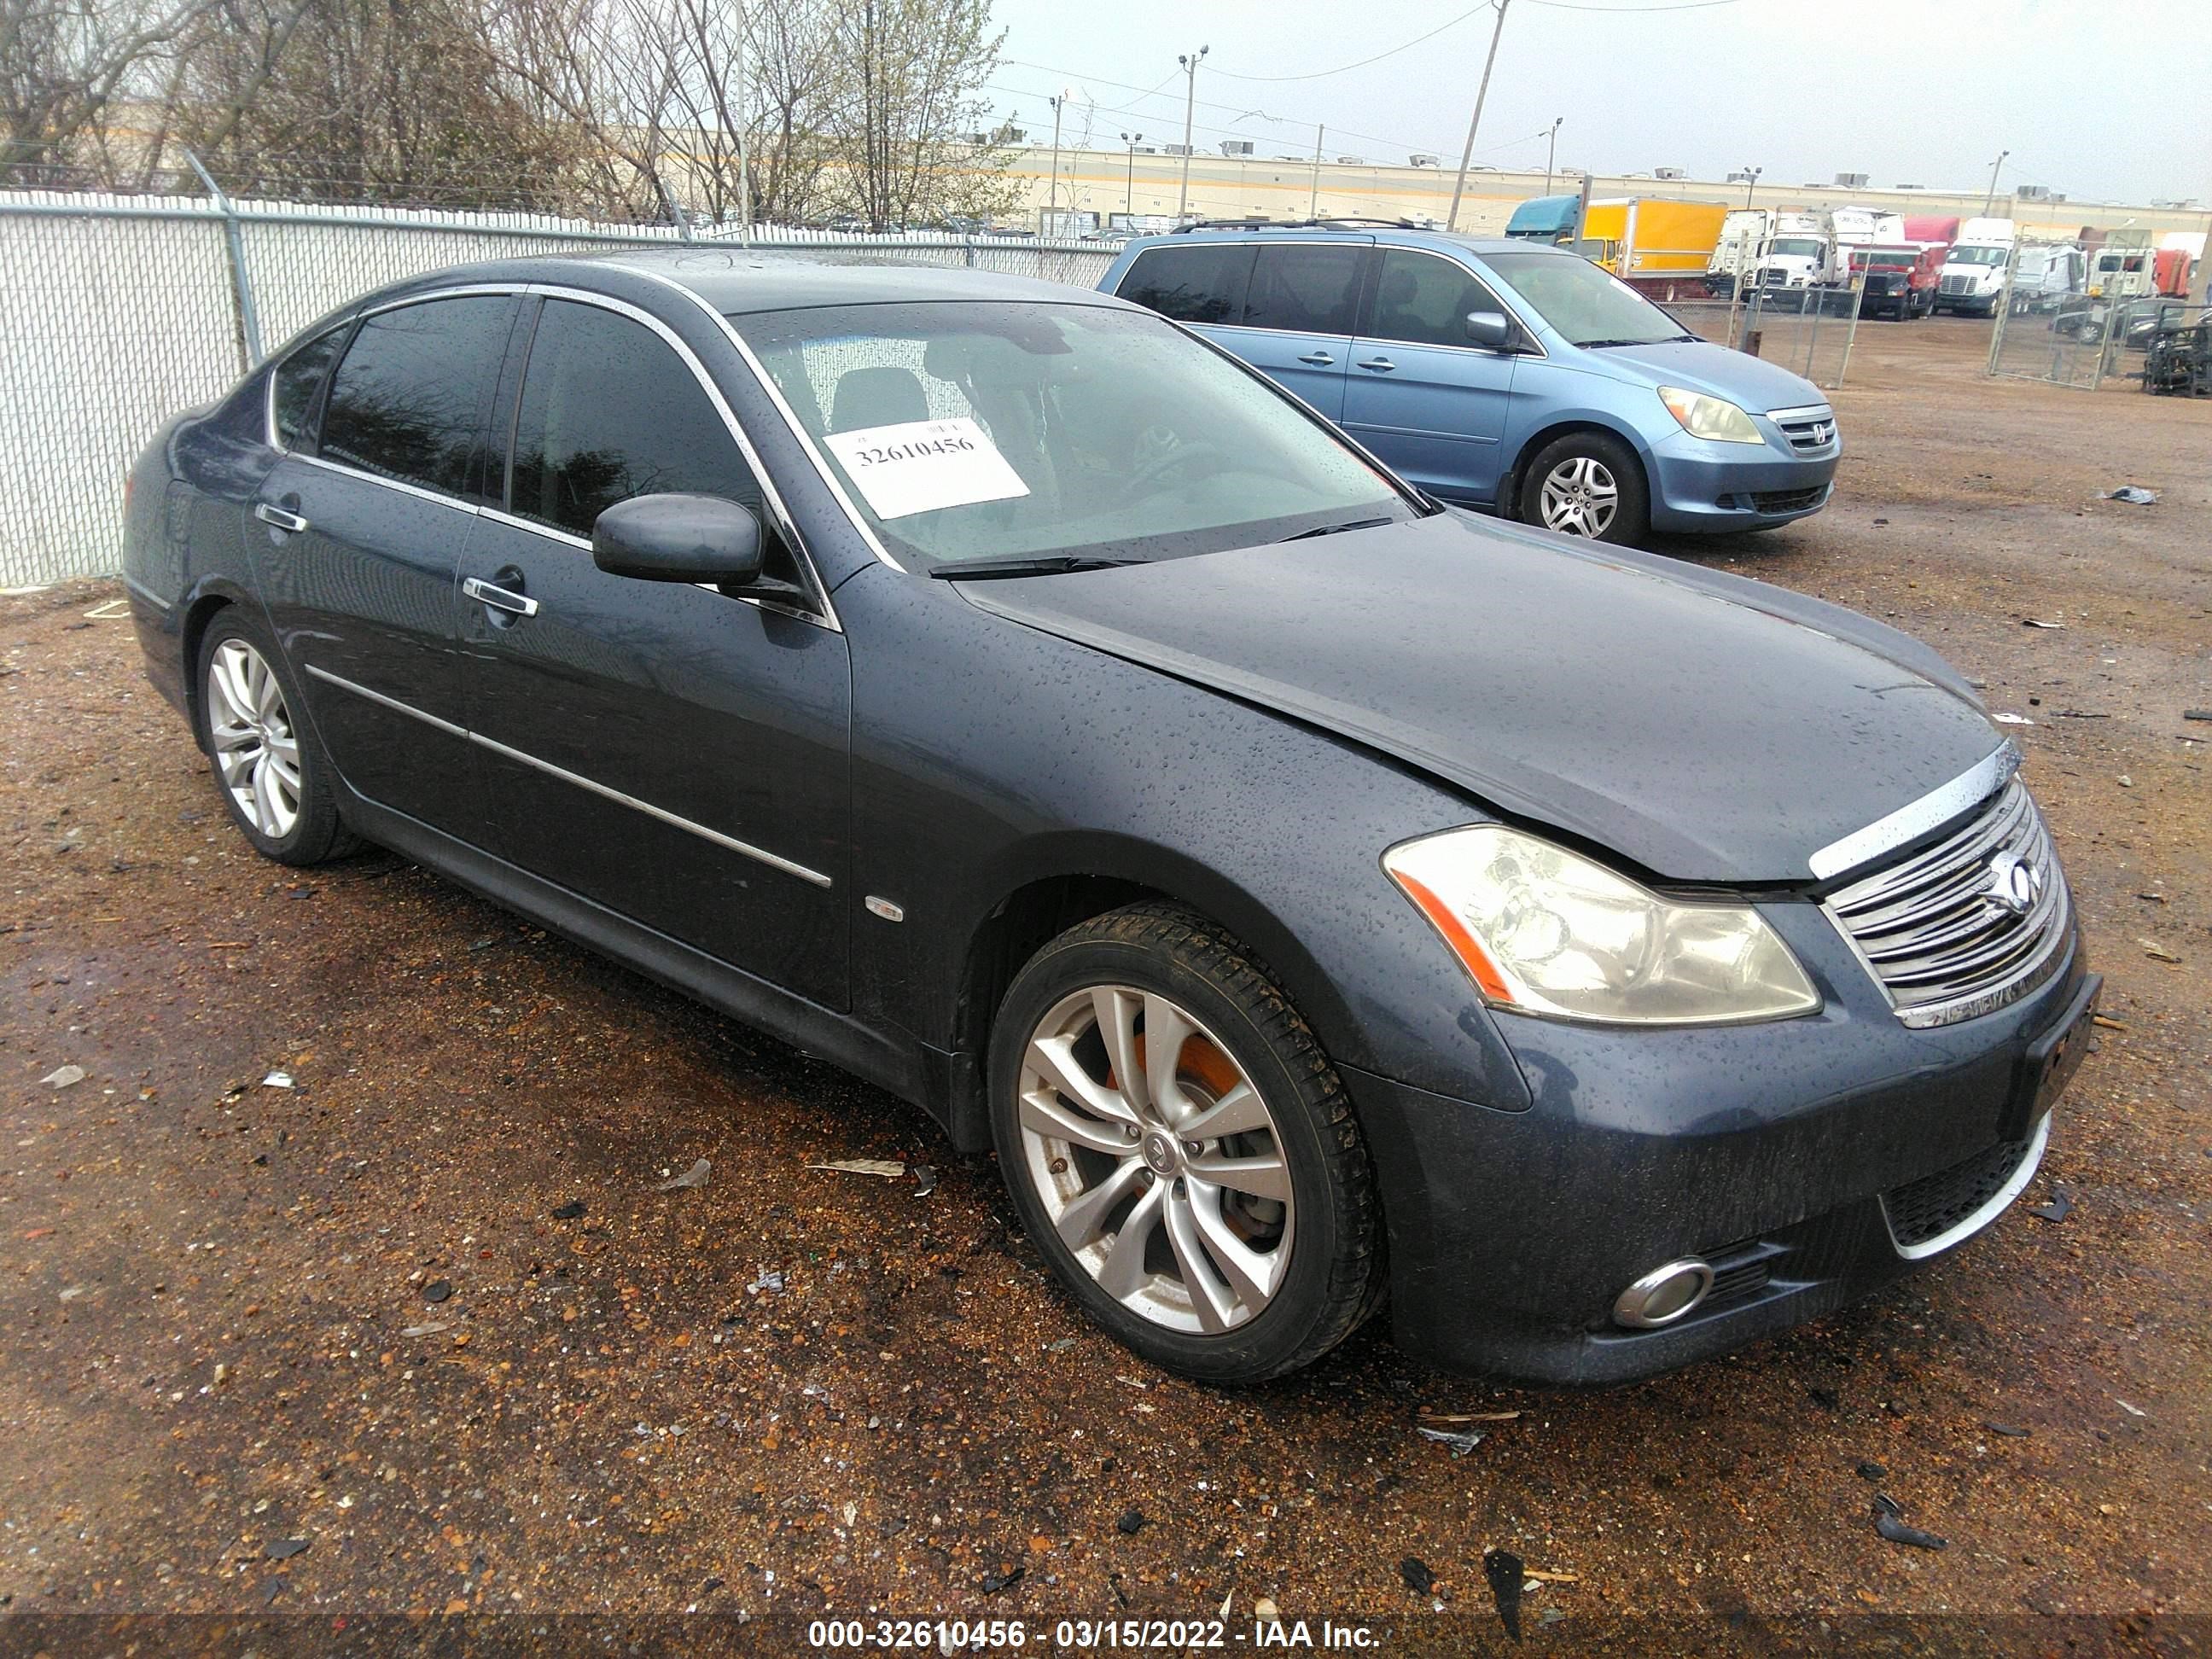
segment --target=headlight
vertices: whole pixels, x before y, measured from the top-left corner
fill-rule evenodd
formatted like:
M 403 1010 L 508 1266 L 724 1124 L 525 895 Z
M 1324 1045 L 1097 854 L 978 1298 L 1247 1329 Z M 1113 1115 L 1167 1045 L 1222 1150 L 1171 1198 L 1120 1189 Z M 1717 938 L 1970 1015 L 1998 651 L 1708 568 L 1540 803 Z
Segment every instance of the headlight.
M 1382 858 L 1383 867 L 1443 936 L 1488 1002 L 1531 1014 L 1589 1022 L 1638 1024 L 1692 1024 L 1778 1018 L 1815 1010 L 1821 1000 L 1790 951 L 1752 907 L 1744 904 L 1678 902 L 1662 897 L 1575 853 L 1502 825 L 1478 825 L 1446 831 L 1394 847 Z
M 1726 400 L 1684 389 L 1663 386 L 1658 388 L 1658 396 L 1685 429 L 1694 437 L 1715 441 L 1763 444 L 1765 441 L 1744 410 Z

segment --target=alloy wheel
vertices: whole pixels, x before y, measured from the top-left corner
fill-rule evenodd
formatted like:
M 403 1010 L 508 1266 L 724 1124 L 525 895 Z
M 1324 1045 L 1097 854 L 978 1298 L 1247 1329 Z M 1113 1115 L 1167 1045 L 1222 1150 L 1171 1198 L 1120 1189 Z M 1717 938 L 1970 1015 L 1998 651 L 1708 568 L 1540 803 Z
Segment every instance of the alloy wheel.
M 209 659 L 206 689 L 210 732 L 221 781 L 241 813 L 264 837 L 281 842 L 299 822 L 301 798 L 299 744 L 280 683 L 268 662 L 245 640 L 232 638 L 219 643 Z
M 1294 1240 L 1294 1202 L 1282 1139 L 1263 1097 L 1241 1065 L 1189 1012 L 1158 993 L 1105 984 L 1061 999 L 1033 1030 L 1020 1062 L 1018 1113 L 1025 1172 L 1061 1243 L 1107 1294 L 1139 1316 L 1169 1328 L 1208 1335 L 1228 1331 L 1259 1316 L 1285 1282 Z
M 1619 487 L 1611 471 L 1602 462 L 1590 456 L 1571 456 L 1559 462 L 1546 477 L 1540 488 L 1540 509 L 1545 527 L 1567 534 L 1596 538 L 1601 537 L 1613 522 L 1619 507 Z

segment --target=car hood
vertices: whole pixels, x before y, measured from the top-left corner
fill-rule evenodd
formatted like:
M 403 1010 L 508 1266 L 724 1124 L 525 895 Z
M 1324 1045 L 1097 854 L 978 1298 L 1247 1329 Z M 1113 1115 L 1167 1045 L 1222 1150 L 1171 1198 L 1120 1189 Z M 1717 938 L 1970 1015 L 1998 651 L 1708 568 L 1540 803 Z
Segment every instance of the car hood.
M 1593 349 L 1583 354 L 1583 362 L 1606 365 L 1617 377 L 1640 384 L 1675 386 L 1721 397 L 1755 413 L 1827 404 L 1827 395 L 1808 380 L 1763 360 L 1708 341 L 1663 341 L 1643 345 Z
M 1811 854 L 1957 778 L 2001 746 L 1966 684 L 1926 646 L 1854 613 L 1766 586 L 1623 550 L 1592 547 L 1453 512 L 1389 527 L 1091 572 L 958 584 L 962 596 L 982 610 L 1285 714 L 1428 772 L 1498 811 L 1600 844 L 1660 877 L 1694 883 L 1805 884 Z

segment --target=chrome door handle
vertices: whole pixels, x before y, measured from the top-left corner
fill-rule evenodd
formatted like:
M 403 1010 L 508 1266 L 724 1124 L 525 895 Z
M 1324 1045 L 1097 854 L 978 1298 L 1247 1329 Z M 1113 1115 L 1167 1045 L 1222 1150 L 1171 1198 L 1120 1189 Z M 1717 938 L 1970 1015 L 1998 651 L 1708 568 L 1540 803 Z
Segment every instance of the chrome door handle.
M 1388 372 L 1395 370 L 1395 363 L 1386 357 L 1380 356 L 1359 362 L 1358 366 L 1364 369 L 1380 372 Z
M 539 607 L 537 600 L 476 578 L 467 578 L 462 583 L 462 591 L 465 596 L 494 609 L 523 617 L 531 617 L 538 614 Z
M 1300 355 L 1297 359 L 1300 362 L 1318 367 L 1331 367 L 1335 360 L 1332 355 L 1325 351 L 1316 351 Z
M 300 532 L 308 529 L 310 521 L 306 518 L 264 502 L 258 502 L 253 509 L 254 516 L 261 521 L 285 532 Z

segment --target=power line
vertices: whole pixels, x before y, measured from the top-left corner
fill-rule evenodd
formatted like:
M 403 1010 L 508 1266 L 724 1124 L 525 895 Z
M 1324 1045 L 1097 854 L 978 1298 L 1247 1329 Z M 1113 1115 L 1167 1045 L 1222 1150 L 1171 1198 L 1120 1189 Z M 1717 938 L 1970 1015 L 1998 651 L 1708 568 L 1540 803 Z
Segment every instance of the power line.
M 1447 21 L 1420 36 L 1373 56 L 1328 70 L 1304 74 L 1281 76 L 1261 76 L 1245 75 L 1217 68 L 1213 73 L 1223 77 L 1259 82 L 1279 83 L 1325 78 L 1370 65 L 1401 53 L 1431 40 L 1483 11 L 1491 9 L 1494 0 L 1484 0 L 1482 3 Z

